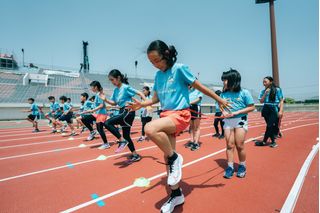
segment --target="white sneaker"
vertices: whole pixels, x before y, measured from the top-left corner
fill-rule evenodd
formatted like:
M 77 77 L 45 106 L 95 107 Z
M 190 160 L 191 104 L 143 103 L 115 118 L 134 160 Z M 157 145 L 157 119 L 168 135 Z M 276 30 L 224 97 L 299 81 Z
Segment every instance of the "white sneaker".
M 173 165 L 168 165 L 169 167 L 169 172 L 167 182 L 167 184 L 173 186 L 179 183 L 181 179 L 182 175 L 182 173 L 183 157 L 179 154 L 177 152 L 178 157 L 177 158 L 172 164 Z
M 94 139 L 96 134 L 96 131 L 94 131 L 90 133 L 87 139 L 87 141 L 90 141 Z
M 98 149 L 100 150 L 109 149 L 110 147 L 109 143 L 101 145 Z
M 184 203 L 184 196 L 182 193 L 180 196 L 170 197 L 167 202 L 162 205 L 161 209 L 161 213 L 169 213 L 173 212 L 173 211 L 175 207 L 180 205 Z

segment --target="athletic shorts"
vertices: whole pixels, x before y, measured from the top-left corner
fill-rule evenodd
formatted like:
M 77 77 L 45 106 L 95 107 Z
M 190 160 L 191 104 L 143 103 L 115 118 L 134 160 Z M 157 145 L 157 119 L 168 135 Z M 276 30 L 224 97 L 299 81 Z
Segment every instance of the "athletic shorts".
M 195 120 L 196 119 L 201 118 L 201 106 L 196 104 L 192 104 L 191 106 L 190 104 L 191 116 L 191 120 Z
M 29 113 L 28 118 L 33 121 L 40 118 L 40 116 L 38 115 L 34 115 L 30 114 Z
M 167 117 L 169 117 L 174 123 L 176 127 L 176 131 L 173 135 L 177 136 L 184 130 L 189 126 L 191 118 L 191 114 L 189 110 L 187 109 L 183 109 L 185 110 L 171 111 L 162 111 L 160 115 L 160 118 Z
M 58 113 L 52 114 L 52 112 L 47 113 L 48 116 L 52 118 L 57 119 L 62 115 L 62 113 Z
M 96 119 L 96 123 L 100 123 L 100 122 L 104 123 L 107 119 L 108 115 L 107 117 L 107 114 L 92 114 Z
M 248 129 L 248 125 L 247 116 L 241 116 L 243 117 L 235 118 L 229 118 L 223 119 L 224 124 L 223 127 L 224 129 L 228 129 L 243 128 L 246 132 Z
M 65 121 L 69 124 L 72 124 L 73 122 L 73 114 L 74 113 L 70 112 L 69 113 L 65 115 L 63 113 L 59 118 L 59 120 L 61 121 Z

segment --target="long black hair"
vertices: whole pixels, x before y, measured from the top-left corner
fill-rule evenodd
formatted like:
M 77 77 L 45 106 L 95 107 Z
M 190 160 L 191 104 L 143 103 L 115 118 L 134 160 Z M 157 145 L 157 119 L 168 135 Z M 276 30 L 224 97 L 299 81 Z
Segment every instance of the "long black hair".
M 270 88 L 269 99 L 270 102 L 275 102 L 276 97 L 277 87 L 273 81 L 273 77 L 269 76 L 267 76 L 263 79 L 268 79 L 271 83 L 270 87 L 268 88 Z
M 103 90 L 103 89 L 99 81 L 93 81 L 90 83 L 90 87 L 97 87 L 97 88 L 99 92 Z
M 109 76 L 113 76 L 111 77 L 116 78 L 120 77 L 120 81 L 123 83 L 128 85 L 129 84 L 128 80 L 127 75 L 123 75 L 119 70 L 115 69 L 114 69 L 110 71 L 108 75 Z
M 150 89 L 148 86 L 144 86 L 143 89 L 145 89 L 148 93 L 147 97 L 149 97 L 151 93 L 150 90 Z
M 157 51 L 160 56 L 164 59 L 166 60 L 166 63 L 169 69 L 170 68 L 175 64 L 176 60 L 177 62 L 177 57 L 178 53 L 173 45 L 168 46 L 166 43 L 160 40 L 156 40 L 152 42 L 151 42 L 147 50 L 147 53 L 149 53 L 152 51 Z
M 231 68 L 229 71 L 223 72 L 221 79 L 222 81 L 226 80 L 228 81 L 227 86 L 227 88 L 224 88 L 224 92 L 228 91 L 235 92 L 239 92 L 241 89 L 241 77 L 240 73 L 236 70 Z

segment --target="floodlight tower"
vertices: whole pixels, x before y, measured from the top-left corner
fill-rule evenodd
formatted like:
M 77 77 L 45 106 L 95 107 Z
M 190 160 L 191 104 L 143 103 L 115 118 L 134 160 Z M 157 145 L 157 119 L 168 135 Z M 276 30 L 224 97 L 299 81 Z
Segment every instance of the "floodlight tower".
M 88 52 L 87 48 L 88 44 L 88 42 L 83 41 L 83 72 L 85 73 L 89 73 L 89 63 Z
M 274 2 L 276 0 L 255 0 L 256 4 L 269 3 L 270 24 L 271 34 L 271 40 L 272 58 L 272 71 L 274 82 L 277 86 L 280 86 L 279 72 L 278 63 L 277 45 L 276 38 L 276 30 L 275 21 Z

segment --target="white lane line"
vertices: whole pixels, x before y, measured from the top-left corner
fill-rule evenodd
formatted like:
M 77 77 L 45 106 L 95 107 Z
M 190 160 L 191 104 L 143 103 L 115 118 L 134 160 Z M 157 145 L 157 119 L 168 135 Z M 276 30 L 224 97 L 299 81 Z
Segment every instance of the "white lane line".
M 0 161 L 3 160 L 13 159 L 16 158 L 25 157 L 37 155 L 50 153 L 54 152 L 58 152 L 68 150 L 80 148 L 84 148 L 83 147 L 79 147 L 79 145 L 76 145 L 78 146 L 74 146 L 65 148 L 58 148 L 50 150 L 37 152 L 32 153 L 28 153 L 19 155 L 17 155 L 2 157 L 1 156 Z M 84 143 L 88 146 L 92 146 L 101 144 L 101 142 L 99 143 Z M 248 127 L 249 129 L 264 126 L 264 123 L 263 125 L 259 125 L 251 126 Z M 14 145 L 14 147 L 19 146 L 28 146 L 33 144 L 32 142 L 31 144 L 19 145 Z M 199 129 L 201 129 L 201 130 L 213 128 L 211 127 L 204 127 Z M 41 142 L 41 144 L 46 143 L 50 143 L 54 141 L 49 141 L 51 142 Z M 13 146 L 8 146 L 10 147 L 4 147 L 7 148 L 13 148 Z M 131 139 L 136 139 L 140 137 L 135 137 Z M 79 139 L 81 138 L 77 138 L 75 139 Z M 0 148 L 1 150 L 1 146 Z
M 83 203 L 76 206 L 63 211 L 60 212 L 62 213 L 70 213 L 86 207 L 95 203 L 99 201 L 104 200 L 107 198 L 109 198 L 116 195 L 129 190 L 136 187 L 132 184 L 133 185 L 130 185 L 110 193 L 99 197 L 99 198 L 94 199 Z M 220 153 L 225 151 L 226 150 L 225 148 L 220 150 L 200 158 L 190 162 L 183 165 L 183 168 L 189 166 L 206 159 L 216 155 Z M 282 130 L 283 131 L 287 131 L 293 129 L 299 128 L 312 125 L 319 124 L 317 123 L 312 123 L 314 124 L 309 124 L 297 126 Z M 166 172 L 163 172 L 147 179 L 151 180 L 150 181 L 166 175 Z M 247 143 L 259 138 L 261 138 L 261 136 L 257 136 L 259 137 L 251 138 L 245 141 L 245 143 Z
M 305 178 L 307 174 L 311 164 L 315 156 L 319 150 L 319 142 L 315 145 L 314 145 L 310 153 L 309 154 L 300 170 L 300 171 L 294 183 L 280 212 L 283 213 L 291 213 L 293 212 L 304 182 Z
M 20 147 L 29 146 L 39 145 L 51 143 L 63 142 L 67 140 L 67 137 L 65 136 L 66 139 L 52 140 L 41 142 L 29 143 L 25 144 L 21 144 L 5 146 L 0 146 L 0 149 L 4 149 Z M 76 140 L 80 139 L 84 139 L 87 137 L 76 137 Z M 282 124 L 286 124 L 288 122 L 292 122 L 290 121 L 283 121 Z M 108 134 L 107 132 L 106 136 L 113 136 L 112 134 Z M 263 126 L 266 124 L 262 123 L 264 124 L 262 124 L 258 126 Z M 303 121 L 305 120 L 298 119 L 298 121 Z M 213 126 L 209 126 L 211 127 L 205 127 L 208 128 L 213 128 Z M 7 142 L 5 141 L 0 141 L 0 143 L 3 142 Z M 36 138 L 38 137 L 34 137 L 32 138 Z M 17 140 L 19 139 L 15 139 L 13 140 Z M 50 136 L 45 136 L 47 137 L 51 136 L 49 135 Z M 248 126 L 251 127 L 251 125 Z M 319 119 L 314 119 L 317 120 Z

